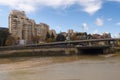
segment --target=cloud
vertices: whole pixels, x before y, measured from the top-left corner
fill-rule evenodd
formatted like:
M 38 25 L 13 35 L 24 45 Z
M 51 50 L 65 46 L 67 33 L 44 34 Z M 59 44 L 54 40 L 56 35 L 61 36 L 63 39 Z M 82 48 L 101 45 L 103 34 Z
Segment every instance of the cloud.
M 40 8 L 45 7 L 50 7 L 55 9 L 59 8 L 61 9 L 65 9 L 73 5 L 77 4 L 81 6 L 82 7 L 82 11 L 86 12 L 90 14 L 93 14 L 100 9 L 101 9 L 102 4 L 102 0 L 8 0 L 10 1 L 4 0 L 0 0 L 0 5 L 8 6 L 9 7 L 13 9 L 23 10 L 28 12 L 32 12 Z
M 108 18 L 107 21 L 112 21 L 112 18 Z
M 120 26 L 120 22 L 119 22 L 115 24 L 118 26 Z
M 31 12 L 35 11 L 35 4 L 34 6 L 35 0 L 10 0 L 8 1 L 4 0 L 0 0 L 0 5 L 8 6 L 9 7 L 13 9 L 23 10 L 27 12 Z
M 82 26 L 82 27 L 84 30 L 88 30 L 88 26 L 87 23 L 83 23 Z
M 97 18 L 96 21 L 97 26 L 103 26 L 103 19 L 101 18 Z
M 79 0 L 79 4 L 83 7 L 83 11 L 84 11 L 92 15 L 93 14 L 100 9 L 101 9 L 102 5 L 102 0 Z

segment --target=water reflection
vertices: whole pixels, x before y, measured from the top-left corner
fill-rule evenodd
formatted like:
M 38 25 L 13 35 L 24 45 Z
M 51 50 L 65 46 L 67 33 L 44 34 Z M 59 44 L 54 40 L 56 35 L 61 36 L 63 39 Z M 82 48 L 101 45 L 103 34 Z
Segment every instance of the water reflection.
M 48 57 L 42 58 L 44 57 L 24 58 L 14 58 L 4 59 L 0 59 L 0 80 L 120 80 L 120 56 L 108 57 L 107 58 L 103 56 L 68 56 L 64 57 Z

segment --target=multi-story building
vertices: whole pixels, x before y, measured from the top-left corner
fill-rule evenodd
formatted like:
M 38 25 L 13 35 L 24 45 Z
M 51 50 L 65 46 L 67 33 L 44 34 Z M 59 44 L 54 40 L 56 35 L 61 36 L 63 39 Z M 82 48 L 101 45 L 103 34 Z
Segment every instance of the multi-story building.
M 35 36 L 35 21 L 31 19 L 29 19 L 26 15 L 24 11 L 20 11 L 14 10 L 10 12 L 9 19 L 9 31 L 11 34 L 15 39 L 21 41 L 19 40 L 23 40 L 27 42 L 28 43 L 32 41 L 32 37 Z
M 34 20 L 28 18 L 25 13 L 24 11 L 12 10 L 9 15 L 9 31 L 11 34 L 16 40 L 17 41 L 25 41 L 27 43 L 32 43 L 33 38 L 36 37 L 40 37 L 40 40 L 45 40 L 47 32 L 49 32 L 49 26 L 48 25 L 43 23 L 37 24 L 36 24 Z
M 74 30 L 73 29 L 69 29 L 67 32 L 69 33 L 67 34 L 73 34 L 74 32 Z
M 46 37 L 46 34 L 49 33 L 49 26 L 48 25 L 44 23 L 39 23 L 41 24 L 36 24 L 37 28 L 37 35 L 40 39 L 41 41 L 45 41 Z

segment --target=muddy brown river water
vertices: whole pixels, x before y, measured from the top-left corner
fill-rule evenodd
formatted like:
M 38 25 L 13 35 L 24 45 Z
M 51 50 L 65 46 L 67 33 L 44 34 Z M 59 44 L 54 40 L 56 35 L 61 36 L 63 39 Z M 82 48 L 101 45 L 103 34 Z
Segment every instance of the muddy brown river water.
M 0 80 L 120 80 L 120 55 L 114 56 L 104 55 L 101 55 L 97 56 L 73 56 L 55 57 L 24 57 L 18 58 L 20 57 L 14 58 L 6 58 L 0 59 Z

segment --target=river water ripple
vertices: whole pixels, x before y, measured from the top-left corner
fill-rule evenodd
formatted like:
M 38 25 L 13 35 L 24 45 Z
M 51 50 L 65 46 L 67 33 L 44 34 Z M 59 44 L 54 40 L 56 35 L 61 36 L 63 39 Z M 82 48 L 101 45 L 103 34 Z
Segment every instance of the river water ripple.
M 34 57 L 32 58 L 28 57 L 14 58 L 0 59 L 0 80 L 120 80 L 120 55 L 110 57 L 106 57 L 106 55 L 103 55 L 99 56 L 76 56 L 52 57 Z

